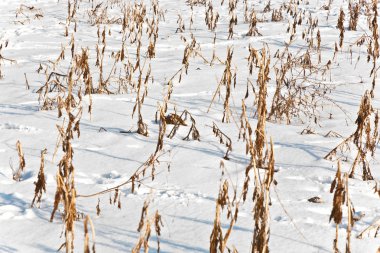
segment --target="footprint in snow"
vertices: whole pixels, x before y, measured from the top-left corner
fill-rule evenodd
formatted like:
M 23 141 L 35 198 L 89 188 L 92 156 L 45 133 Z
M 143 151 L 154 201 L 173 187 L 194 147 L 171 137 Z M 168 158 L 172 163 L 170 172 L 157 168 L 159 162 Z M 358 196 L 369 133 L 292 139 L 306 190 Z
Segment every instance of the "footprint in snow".
M 3 123 L 5 124 L 0 124 L 0 130 L 12 130 L 29 133 L 35 133 L 40 131 L 39 129 L 31 126 L 22 125 L 18 124 L 10 123 Z
M 121 177 L 120 173 L 114 170 L 111 171 L 103 174 L 99 176 L 98 174 L 96 182 L 98 184 L 111 184 L 115 182 L 116 180 L 121 178 Z
M 16 220 L 29 219 L 33 219 L 35 216 L 34 210 L 30 208 L 30 204 L 25 202 L 24 199 L 23 201 L 24 197 L 22 194 L 16 193 L 12 193 L 14 194 L 0 194 L 0 220 L 9 220 L 13 219 Z

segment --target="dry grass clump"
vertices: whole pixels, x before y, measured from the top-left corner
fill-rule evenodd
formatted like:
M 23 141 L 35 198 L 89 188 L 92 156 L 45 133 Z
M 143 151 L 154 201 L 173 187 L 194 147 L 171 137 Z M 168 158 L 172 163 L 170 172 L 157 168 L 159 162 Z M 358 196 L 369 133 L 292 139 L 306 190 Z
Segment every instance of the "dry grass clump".
M 284 120 L 289 124 L 296 119 L 302 123 L 313 120 L 315 124 L 318 124 L 321 111 L 326 102 L 330 103 L 340 108 L 329 96 L 330 92 L 336 87 L 324 80 L 331 67 L 331 60 L 324 64 L 315 63 L 311 55 L 312 51 L 315 47 L 310 48 L 305 52 L 300 51 L 296 54 L 289 51 L 288 46 L 282 52 L 277 51 L 274 56 L 277 60 L 274 65 L 276 80 L 276 87 L 272 101 L 271 107 L 268 113 L 268 120 L 282 121 Z M 318 32 L 317 34 L 317 51 L 318 49 Z M 310 40 L 308 44 L 310 45 Z

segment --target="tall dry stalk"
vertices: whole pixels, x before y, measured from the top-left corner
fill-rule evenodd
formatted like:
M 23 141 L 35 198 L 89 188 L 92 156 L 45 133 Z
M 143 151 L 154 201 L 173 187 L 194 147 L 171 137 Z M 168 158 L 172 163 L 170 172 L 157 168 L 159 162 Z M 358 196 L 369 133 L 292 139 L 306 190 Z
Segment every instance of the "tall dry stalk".
M 345 32 L 344 26 L 345 14 L 342 8 L 341 7 L 339 16 L 338 20 L 337 27 L 338 28 L 340 32 L 339 39 L 339 46 L 341 49 L 343 45 L 344 35 L 344 30 Z
M 377 73 L 377 59 L 379 58 L 380 54 L 379 40 L 378 27 L 377 18 L 378 14 L 377 5 L 377 0 L 372 0 L 372 5 L 373 17 L 370 28 L 372 30 L 372 34 L 371 43 L 368 50 L 372 57 L 373 65 L 371 72 L 371 76 L 373 77 L 372 82 L 371 97 L 374 98 L 374 91 L 376 83 Z
M 95 231 L 93 223 L 90 217 L 87 215 L 84 220 L 84 236 L 85 240 L 84 241 L 84 253 L 92 253 L 90 252 L 94 253 L 96 252 L 95 247 Z M 88 224 L 90 224 L 90 226 L 92 234 L 92 239 L 93 243 L 91 249 L 90 248 L 89 237 Z
M 61 101 L 61 107 L 63 108 L 68 119 L 67 125 L 57 126 L 59 133 L 63 155 L 58 165 L 58 171 L 56 176 L 57 186 L 55 195 L 54 206 L 50 220 L 52 222 L 55 214 L 61 202 L 63 206 L 63 212 L 62 216 L 65 226 L 65 242 L 63 245 L 68 253 L 74 252 L 75 222 L 77 218 L 76 201 L 76 192 L 74 176 L 75 174 L 75 169 L 73 163 L 73 156 L 74 154 L 72 144 L 75 132 L 79 138 L 80 132 L 79 124 L 82 112 L 81 101 L 81 97 L 79 97 L 79 101 L 76 100 L 73 93 L 73 88 L 74 82 L 73 77 L 74 67 L 72 67 L 68 75 L 68 93 L 66 99 Z
M 341 165 L 339 160 L 338 162 L 338 166 L 335 178 L 331 184 L 330 193 L 334 192 L 333 205 L 329 220 L 333 220 L 336 225 L 336 233 L 333 245 L 333 249 L 335 253 L 339 253 L 338 242 L 339 232 L 339 226 L 342 222 L 343 217 L 343 213 L 342 206 L 347 205 L 347 217 L 346 240 L 346 246 L 345 253 L 351 253 L 351 231 L 355 221 L 354 216 L 355 211 L 353 206 L 349 195 L 348 184 L 348 174 L 345 172 L 342 178 L 341 171 Z
M 232 198 L 230 198 L 229 193 L 229 184 L 227 180 L 224 180 L 220 186 L 218 197 L 216 201 L 216 208 L 213 229 L 210 236 L 210 253 L 222 253 L 226 251 L 231 252 L 227 245 L 228 240 L 232 232 L 233 228 L 237 221 L 239 209 L 240 200 L 236 199 L 236 189 L 234 189 Z M 229 225 L 227 230 L 224 234 L 223 232 L 221 218 L 221 214 L 227 205 L 227 219 L 229 219 Z
M 13 172 L 13 180 L 18 181 L 22 180 L 21 179 L 22 174 L 25 168 L 26 164 L 22 147 L 21 142 L 18 140 L 16 143 L 16 147 L 18 155 L 19 161 L 19 166 L 17 170 Z
M 140 232 L 140 236 L 135 246 L 132 250 L 131 252 L 134 253 L 139 253 L 143 247 L 145 253 L 149 253 L 149 241 L 151 236 L 152 228 L 153 227 L 154 227 L 156 235 L 157 241 L 157 252 L 159 253 L 160 251 L 160 240 L 159 238 L 161 234 L 161 228 L 163 225 L 162 221 L 161 216 L 157 210 L 154 215 L 150 216 L 149 216 L 148 212 L 150 201 L 151 200 L 147 200 L 146 202 L 145 200 L 143 207 L 142 206 L 141 216 L 137 231 Z
M 264 181 L 261 183 L 258 171 L 254 162 L 253 167 L 255 178 L 255 187 L 253 195 L 254 206 L 253 210 L 254 224 L 254 230 L 252 244 L 252 253 L 269 253 L 269 240 L 270 236 L 269 217 L 270 188 L 274 178 L 274 162 L 275 164 L 274 155 L 273 143 L 271 139 L 270 147 L 268 165 L 265 175 Z
M 35 202 L 36 201 L 38 205 L 41 201 L 42 195 L 44 191 L 46 194 L 46 182 L 44 169 L 45 163 L 45 157 L 44 157 L 47 153 L 47 149 L 45 149 L 41 151 L 41 156 L 40 169 L 38 175 L 37 181 L 35 183 L 34 181 L 35 187 L 35 194 L 31 204 L 31 207 L 33 207 Z
M 257 164 L 256 164 L 259 168 L 264 166 L 264 147 L 266 139 L 265 132 L 266 118 L 267 110 L 266 106 L 267 88 L 268 82 L 270 78 L 269 77 L 270 58 L 267 54 L 266 48 L 263 48 L 261 52 L 261 58 L 259 61 L 259 70 L 258 74 L 257 83 L 259 87 L 258 101 L 257 110 L 257 116 L 258 120 L 256 128 L 256 132 L 255 148 L 257 160 Z

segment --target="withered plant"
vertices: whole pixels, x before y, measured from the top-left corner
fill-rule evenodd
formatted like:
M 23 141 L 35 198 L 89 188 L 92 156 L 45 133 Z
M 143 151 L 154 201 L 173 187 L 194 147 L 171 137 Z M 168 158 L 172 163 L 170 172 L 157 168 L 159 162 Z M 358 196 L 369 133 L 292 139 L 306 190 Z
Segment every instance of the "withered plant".
M 21 142 L 18 140 L 16 143 L 16 147 L 18 155 L 19 161 L 19 166 L 17 170 L 15 171 L 13 171 L 13 180 L 18 181 L 22 180 L 21 179 L 22 174 L 25 168 L 26 164 L 23 151 L 22 148 Z
M 72 67 L 69 72 L 68 77 L 68 90 L 66 98 L 64 99 L 60 97 L 58 107 L 64 109 L 65 114 L 68 119 L 67 126 L 64 121 L 62 126 L 57 126 L 59 133 L 60 142 L 63 153 L 63 155 L 58 165 L 58 171 L 56 176 L 57 186 L 55 195 L 54 206 L 50 220 L 52 222 L 60 204 L 62 203 L 63 207 L 62 217 L 65 225 L 65 243 L 63 243 L 61 247 L 65 246 L 66 252 L 74 252 L 74 238 L 75 222 L 77 218 L 75 179 L 74 181 L 75 169 L 73 163 L 73 159 L 74 151 L 71 143 L 76 132 L 78 139 L 80 135 L 80 121 L 82 113 L 81 96 L 75 97 L 73 90 L 74 80 L 73 81 L 74 67 Z
M 78 7 L 78 0 L 67 0 L 67 15 L 65 27 L 65 31 L 64 36 L 67 37 L 68 37 L 69 33 L 69 28 L 71 24 L 72 21 L 75 21 L 75 29 L 73 30 L 76 30 L 76 24 L 75 17 Z
M 274 154 L 273 143 L 271 139 L 268 163 L 268 166 L 265 175 L 264 181 L 261 181 L 259 175 L 258 170 L 254 161 L 253 162 L 253 168 L 254 174 L 255 186 L 252 198 L 254 202 L 253 214 L 254 220 L 254 231 L 252 243 L 252 253 L 269 253 L 269 241 L 270 235 L 269 218 L 270 192 L 270 188 L 272 183 L 274 179 Z
M 236 72 L 238 71 L 232 69 L 232 64 L 233 50 L 230 46 L 227 49 L 227 58 L 225 62 L 224 61 L 225 68 L 222 77 L 212 98 L 212 100 L 208 109 L 208 111 L 210 110 L 211 106 L 212 105 L 218 93 L 220 97 L 220 92 L 221 86 L 225 86 L 226 88 L 224 103 L 223 108 L 224 106 L 224 111 L 223 115 L 222 122 L 229 123 L 230 121 L 231 113 L 229 104 L 229 100 L 231 95 L 232 83 L 235 88 L 236 84 Z
M 372 105 L 370 92 L 366 91 L 362 98 L 357 118 L 355 122 L 357 126 L 355 132 L 345 139 L 338 145 L 327 154 L 324 158 L 330 160 L 337 156 L 338 151 L 343 154 L 350 150 L 350 144 L 354 144 L 357 153 L 350 170 L 349 177 L 352 178 L 354 177 L 356 167 L 361 165 L 362 169 L 362 180 L 372 180 L 373 178 L 369 165 L 368 157 L 374 157 L 378 139 L 379 135 L 378 129 L 379 117 L 378 112 L 373 109 Z
M 176 121 L 172 129 L 168 135 L 167 137 L 171 139 L 172 138 L 175 136 L 180 126 L 183 126 L 183 123 L 186 122 L 187 118 L 190 118 L 191 122 L 191 126 L 187 135 L 182 139 L 185 140 L 190 140 L 190 136 L 191 136 L 193 140 L 197 140 L 200 141 L 200 135 L 198 130 L 196 127 L 196 122 L 194 118 L 191 113 L 186 110 L 184 110 L 179 117 L 182 120 L 176 120 Z
M 63 47 L 59 56 L 55 62 L 53 62 L 51 66 L 45 70 L 46 82 L 36 91 L 39 95 L 39 102 L 42 110 L 49 110 L 58 109 L 58 117 L 62 117 L 63 101 L 68 97 L 69 81 L 69 73 L 67 74 L 60 73 L 56 70 L 57 66 L 65 57 L 65 53 L 66 47 Z M 88 111 L 91 116 L 92 108 L 92 99 L 91 94 L 97 92 L 93 86 L 93 79 L 89 63 L 89 53 L 88 49 L 82 49 L 79 53 L 75 54 L 75 41 L 73 36 L 69 44 L 71 48 L 71 60 L 68 72 L 71 72 L 72 78 L 72 94 L 76 94 L 79 98 L 85 95 L 89 95 L 89 100 Z
M 29 6 L 22 4 L 16 10 L 16 20 L 13 22 L 18 23 L 24 25 L 25 23 L 29 23 L 31 20 L 32 19 L 40 19 L 44 17 L 44 15 L 42 9 L 34 7 L 35 6 Z
M 237 16 L 236 12 L 237 4 L 238 0 L 229 0 L 229 13 L 230 17 L 229 26 L 229 32 L 228 30 L 229 36 L 228 34 L 228 39 L 232 39 L 233 37 L 234 30 L 234 26 L 237 25 Z
M 219 14 L 215 9 L 215 12 L 212 3 L 212 1 L 210 0 L 208 3 L 208 5 L 207 9 L 205 13 L 205 22 L 207 26 L 210 31 L 215 31 L 216 27 L 217 27 L 217 23 L 219 19 Z
M 344 35 L 344 30 L 345 32 L 344 26 L 345 14 L 342 8 L 341 7 L 339 16 L 338 20 L 337 27 L 338 28 L 340 32 L 339 39 L 339 46 L 341 49 L 343 45 Z
M 257 25 L 258 21 L 256 15 L 255 10 L 256 9 L 252 8 L 251 13 L 249 17 L 249 29 L 247 35 L 248 36 L 257 36 L 257 35 L 261 36 L 262 35 L 258 32 Z
M 378 27 L 377 18 L 378 14 L 377 7 L 377 0 L 372 0 L 372 4 L 373 18 L 370 27 L 372 34 L 371 42 L 368 49 L 368 53 L 372 56 L 373 66 L 373 67 L 371 71 L 371 76 L 373 77 L 372 82 L 371 96 L 373 99 L 374 95 L 374 91 L 376 83 L 377 73 L 377 59 L 379 58 L 380 54 Z
M 349 1 L 348 9 L 349 11 L 350 16 L 349 25 L 348 29 L 352 31 L 356 31 L 357 29 L 357 25 L 359 17 L 360 11 L 360 7 L 359 3 L 357 3 L 353 4 L 352 1 Z
M 132 253 L 139 253 L 142 248 L 143 248 L 146 253 L 149 251 L 149 242 L 151 234 L 153 225 L 155 230 L 157 241 L 157 252 L 160 252 L 160 242 L 159 238 L 161 234 L 161 228 L 163 225 L 161 218 L 161 216 L 157 210 L 154 215 L 153 214 L 150 218 L 148 211 L 150 202 L 148 199 L 146 202 L 145 200 L 143 207 L 142 206 L 141 216 L 137 231 L 140 232 L 140 236 L 135 246 L 132 250 Z
M 336 253 L 340 252 L 338 248 L 338 236 L 339 226 L 342 222 L 343 216 L 342 206 L 347 205 L 347 218 L 346 241 L 346 247 L 345 252 L 347 253 L 351 252 L 351 243 L 350 245 L 351 237 L 351 231 L 355 221 L 354 218 L 355 210 L 352 203 L 349 195 L 348 184 L 348 175 L 346 172 L 342 177 L 341 172 L 341 168 L 340 161 L 338 161 L 338 166 L 335 178 L 331 184 L 330 193 L 334 193 L 333 203 L 333 207 L 330 215 L 329 222 L 333 219 L 336 226 L 336 236 L 334 240 L 333 247 L 334 252 Z
M 226 251 L 231 252 L 230 248 L 227 247 L 227 243 L 230 236 L 232 232 L 233 228 L 237 221 L 238 217 L 239 208 L 240 200 L 237 200 L 236 195 L 236 189 L 233 189 L 233 195 L 230 199 L 229 192 L 229 184 L 227 180 L 221 181 L 218 197 L 216 201 L 216 206 L 214 222 L 213 229 L 210 236 L 210 253 L 222 253 Z M 221 220 L 221 214 L 227 205 L 227 219 L 229 219 L 229 225 L 227 230 L 224 234 L 223 232 Z
M 214 135 L 218 138 L 219 138 L 219 142 L 220 144 L 224 144 L 226 146 L 227 150 L 223 158 L 223 159 L 228 160 L 229 160 L 228 154 L 232 151 L 232 142 L 230 138 L 224 133 L 223 133 L 215 123 L 214 121 L 213 123 L 212 130 Z
M 273 57 L 278 59 L 274 64 L 276 87 L 268 115 L 269 120 L 281 121 L 284 120 L 289 124 L 296 119 L 302 123 L 309 121 L 314 121 L 314 125 L 318 123 L 321 112 L 327 101 L 341 109 L 341 107 L 332 100 L 329 95 L 335 86 L 329 83 L 324 80 L 331 69 L 331 60 L 325 64 L 321 64 L 313 62 L 312 53 L 313 48 L 310 48 L 305 52 L 298 51 L 295 55 L 286 47 L 284 51 L 277 51 Z M 317 47 L 318 45 L 318 33 L 317 35 Z
M 41 151 L 41 158 L 40 167 L 38 175 L 37 180 L 38 181 L 34 182 L 35 186 L 35 192 L 34 197 L 32 201 L 31 205 L 32 209 L 34 207 L 34 203 L 40 204 L 43 192 L 47 193 L 46 192 L 46 182 L 44 169 L 45 165 L 45 155 L 47 154 L 47 150 L 45 147 L 45 149 Z
M 96 252 L 95 247 L 95 231 L 93 223 L 91 219 L 87 214 L 84 220 L 84 239 L 85 237 L 84 244 L 84 253 L 94 253 Z M 90 224 L 90 226 L 92 234 L 92 241 L 93 241 L 91 249 L 90 250 L 90 246 L 89 233 L 88 224 Z
M 273 9 L 271 19 L 272 22 L 279 22 L 283 20 L 282 8 L 278 8 L 280 9 Z
M 177 25 L 178 23 L 178 28 L 176 29 L 176 33 L 183 33 L 185 31 L 185 27 L 184 22 L 181 15 L 179 14 L 178 13 Z
M 261 56 L 258 63 L 259 67 L 258 77 L 257 80 L 257 84 L 259 88 L 257 110 L 257 117 L 258 119 L 256 129 L 255 150 L 255 154 L 257 158 L 257 162 L 256 165 L 260 168 L 264 166 L 264 147 L 266 140 L 265 132 L 265 128 L 267 116 L 267 108 L 266 104 L 267 92 L 267 88 L 269 80 L 270 62 L 270 57 L 267 53 L 266 49 L 264 47 L 261 51 Z

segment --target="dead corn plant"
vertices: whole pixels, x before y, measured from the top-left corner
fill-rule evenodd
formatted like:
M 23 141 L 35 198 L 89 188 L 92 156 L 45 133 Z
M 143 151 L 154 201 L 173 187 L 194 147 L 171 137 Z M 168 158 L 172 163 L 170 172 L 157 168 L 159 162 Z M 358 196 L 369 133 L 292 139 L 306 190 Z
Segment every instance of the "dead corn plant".
M 214 121 L 213 123 L 212 130 L 215 137 L 219 138 L 219 142 L 220 144 L 224 144 L 226 146 L 227 150 L 223 158 L 223 159 L 228 160 L 229 160 L 228 154 L 232 151 L 232 142 L 230 138 L 224 133 L 223 133 L 215 123 Z
M 248 0 L 243 0 L 244 8 L 244 23 L 248 23 L 249 21 L 249 13 Z
M 267 13 L 271 11 L 271 6 L 270 8 L 271 2 L 272 1 L 268 1 L 263 10 L 263 13 Z
M 85 237 L 84 244 L 84 253 L 94 253 L 96 252 L 95 247 L 95 231 L 93 223 L 91 219 L 87 214 L 84 220 L 84 239 Z M 90 226 L 92 234 L 92 246 L 90 250 L 90 244 L 89 233 L 88 224 L 90 224 Z
M 349 1 L 348 9 L 349 11 L 350 16 L 349 25 L 348 29 L 352 31 L 356 31 L 357 29 L 357 25 L 359 17 L 360 11 L 360 5 L 357 3 L 353 4 L 352 1 Z
M 377 7 L 377 0 L 372 0 L 372 5 L 373 17 L 370 28 L 372 32 L 371 44 L 369 45 L 368 52 L 372 57 L 373 63 L 373 67 L 371 71 L 371 76 L 373 77 L 372 82 L 371 96 L 373 99 L 374 95 L 374 91 L 376 83 L 377 73 L 377 59 L 379 58 L 380 54 L 378 27 L 377 18 L 378 14 Z
M 205 22 L 207 26 L 210 31 L 215 31 L 216 27 L 217 27 L 217 23 L 219 19 L 219 14 L 216 9 L 215 12 L 212 4 L 212 0 L 210 0 L 207 5 L 208 5 L 205 15 Z
M 267 93 L 267 88 L 269 80 L 269 75 L 270 57 L 265 48 L 261 49 L 261 56 L 258 63 L 259 67 L 258 77 L 257 80 L 257 84 L 259 88 L 257 110 L 257 116 L 258 120 L 255 133 L 256 134 L 255 145 L 255 153 L 257 158 L 256 165 L 260 168 L 264 166 L 264 147 L 266 139 L 265 132 L 265 128 L 267 116 L 267 107 L 266 103 Z
M 282 8 L 278 8 L 280 9 L 273 9 L 271 19 L 272 22 L 279 22 L 283 20 Z
M 251 13 L 249 19 L 249 29 L 247 35 L 248 36 L 261 36 L 261 32 L 260 34 L 257 28 L 257 24 L 258 22 L 254 8 L 252 8 Z
M 254 203 L 253 213 L 254 221 L 254 230 L 252 244 L 252 253 L 269 253 L 269 242 L 270 236 L 269 217 L 270 193 L 270 189 L 271 185 L 274 180 L 274 156 L 273 143 L 271 139 L 270 147 L 268 163 L 268 167 L 266 171 L 264 181 L 260 180 L 258 169 L 254 161 L 253 162 L 253 166 L 255 185 L 252 199 Z
M 287 47 L 283 52 L 277 51 L 274 56 L 276 60 L 274 67 L 276 78 L 276 86 L 270 109 L 268 115 L 268 119 L 279 121 L 285 120 L 288 125 L 294 120 L 298 120 L 302 123 L 308 122 L 318 124 L 323 108 L 327 101 L 341 109 L 329 96 L 331 92 L 335 87 L 324 80 L 331 69 L 331 60 L 324 64 L 314 63 L 311 51 L 315 49 L 309 49 L 305 52 L 299 51 L 297 54 L 291 53 Z
M 181 15 L 179 14 L 178 13 L 177 25 L 178 23 L 178 28 L 176 29 L 176 33 L 183 33 L 185 31 L 185 27 L 184 22 Z
M 240 201 L 236 197 L 236 189 L 233 189 L 233 195 L 230 199 L 229 192 L 229 184 L 227 180 L 221 181 L 218 197 L 216 201 L 216 206 L 214 222 L 213 229 L 210 236 L 210 253 L 222 253 L 226 251 L 231 252 L 231 249 L 227 245 L 228 240 L 233 230 L 233 228 L 237 221 L 238 217 L 239 207 Z M 227 218 L 229 221 L 228 230 L 224 233 L 223 232 L 221 219 L 222 219 L 221 215 L 223 211 L 227 205 Z
M 255 156 L 255 151 L 253 141 L 253 131 L 248 119 L 248 117 L 246 111 L 246 106 L 244 100 L 242 100 L 242 111 L 240 119 L 240 126 L 238 139 L 240 140 L 241 139 L 246 142 L 246 147 L 245 151 L 246 155 L 250 154 L 250 158 L 254 160 Z M 243 193 L 244 192 L 248 191 L 248 184 L 244 189 Z M 248 176 L 248 171 L 246 171 L 246 180 Z M 244 200 L 245 202 L 246 195 L 244 195 Z M 245 182 L 246 185 L 249 182 Z
M 197 140 L 200 141 L 200 135 L 198 130 L 196 127 L 196 122 L 194 118 L 191 113 L 186 110 L 185 110 L 178 116 L 176 116 L 177 119 L 172 129 L 168 135 L 167 137 L 171 139 L 172 138 L 175 136 L 178 130 L 181 125 L 183 126 L 187 119 L 188 118 L 190 118 L 191 122 L 191 126 L 188 133 L 183 139 L 184 140 L 190 140 L 190 135 L 193 140 Z
M 349 195 L 348 184 L 348 175 L 346 172 L 342 177 L 341 172 L 341 168 L 340 161 L 338 161 L 338 167 L 335 178 L 331 184 L 330 193 L 334 193 L 333 203 L 333 207 L 330 216 L 329 221 L 333 220 L 336 225 L 336 234 L 333 245 L 333 249 L 335 253 L 340 252 L 338 248 L 339 226 L 342 222 L 343 216 L 342 206 L 347 205 L 347 217 L 346 240 L 346 244 L 345 253 L 351 253 L 351 231 L 355 221 L 354 217 L 355 211 Z
M 151 236 L 152 228 L 153 226 L 155 231 L 157 240 L 157 252 L 160 252 L 160 242 L 159 238 L 161 234 L 161 227 L 163 227 L 161 216 L 157 210 L 154 215 L 150 217 L 148 212 L 150 201 L 148 200 L 149 201 L 145 201 L 141 212 L 141 216 L 137 231 L 141 234 L 135 246 L 132 250 L 132 253 L 139 253 L 142 248 L 143 248 L 145 253 L 149 252 L 149 241 Z
M 231 113 L 229 103 L 230 98 L 231 94 L 232 84 L 235 88 L 236 84 L 236 77 L 237 69 L 233 70 L 232 67 L 233 48 L 229 47 L 227 49 L 227 58 L 225 62 L 224 61 L 225 68 L 221 79 L 218 84 L 217 88 L 213 95 L 212 100 L 208 109 L 208 111 L 209 111 L 215 99 L 218 93 L 220 98 L 221 94 L 221 86 L 225 86 L 226 88 L 224 103 L 223 108 L 224 106 L 224 111 L 223 115 L 222 122 L 229 123 L 230 121 Z
M 229 26 L 228 34 L 229 32 L 228 39 L 228 40 L 233 38 L 234 28 L 235 25 L 237 25 L 237 16 L 236 12 L 237 4 L 238 0 L 229 0 L 229 13 L 230 17 Z
M 45 147 L 45 149 L 41 151 L 41 158 L 40 167 L 38 175 L 37 180 L 38 181 L 34 182 L 35 186 L 35 192 L 34 197 L 32 201 L 31 206 L 33 209 L 35 201 L 38 205 L 41 203 L 41 200 L 43 192 L 47 193 L 46 192 L 46 182 L 44 169 L 45 165 L 45 155 L 47 154 L 47 150 Z
M 21 179 L 22 174 L 25 168 L 26 164 L 23 151 L 22 148 L 21 142 L 18 140 L 16 143 L 16 147 L 18 155 L 19 161 L 19 166 L 17 170 L 15 172 L 12 167 L 13 173 L 13 180 L 18 181 L 22 180 Z
M 67 0 L 67 15 L 65 27 L 65 31 L 64 36 L 67 37 L 68 37 L 69 33 L 69 28 L 73 20 L 75 23 L 74 33 L 76 30 L 77 23 L 75 20 L 76 13 L 78 8 L 78 0 Z
M 350 144 L 354 144 L 356 148 L 356 155 L 350 170 L 349 177 L 352 178 L 354 177 L 356 167 L 361 166 L 362 168 L 362 179 L 366 181 L 367 180 L 373 180 L 373 178 L 369 165 L 368 157 L 374 157 L 377 144 L 379 137 L 379 128 L 378 130 L 379 117 L 378 112 L 373 109 L 371 99 L 370 92 L 366 91 L 362 98 L 357 118 L 355 122 L 357 126 L 355 132 L 345 139 L 338 145 L 327 154 L 324 158 L 330 160 L 337 156 L 337 152 L 344 154 L 350 150 Z
M 341 49 L 343 45 L 344 35 L 344 30 L 345 32 L 344 26 L 345 14 L 342 8 L 341 7 L 339 16 L 338 20 L 337 27 L 338 28 L 340 32 L 339 39 L 339 46 Z
M 38 99 L 42 110 L 49 110 L 58 109 L 58 116 L 61 117 L 62 113 L 63 105 L 62 101 L 67 98 L 69 86 L 68 79 L 69 74 L 65 74 L 61 73 L 56 70 L 57 66 L 65 57 L 65 47 L 63 47 L 59 57 L 52 65 L 49 69 L 47 67 L 44 72 L 46 80 L 44 84 L 37 90 L 37 94 L 40 94 Z M 71 63 L 68 72 L 72 72 L 72 93 L 77 95 L 78 98 L 84 95 L 90 96 L 89 97 L 88 111 L 91 117 L 92 109 L 92 94 L 96 92 L 96 90 L 93 86 L 93 76 L 90 69 L 89 58 L 89 50 L 82 48 L 80 52 L 76 53 L 75 50 L 75 41 L 73 36 L 69 45 L 71 48 Z
M 87 14 L 89 23 L 94 26 L 95 25 L 102 25 L 119 24 L 119 26 L 122 22 L 122 18 L 118 16 L 111 16 L 110 18 L 108 11 L 109 5 L 104 5 L 103 3 L 99 3 L 91 8 L 92 9 L 87 10 Z
M 80 135 L 80 121 L 82 113 L 81 96 L 75 97 L 73 90 L 74 80 L 73 81 L 74 67 L 72 67 L 69 72 L 68 77 L 68 90 L 66 99 L 59 98 L 60 104 L 58 107 L 64 109 L 65 114 L 68 119 L 67 126 L 64 121 L 62 126 L 57 126 L 59 133 L 59 145 L 61 145 L 63 155 L 58 165 L 58 169 L 56 177 L 57 185 L 55 196 L 54 205 L 50 220 L 52 222 L 61 202 L 63 207 L 62 217 L 65 229 L 65 241 L 60 248 L 65 247 L 66 252 L 74 252 L 74 238 L 75 222 L 77 219 L 76 198 L 75 177 L 74 179 L 75 171 L 73 160 L 74 151 L 71 143 L 76 132 L 78 139 Z

